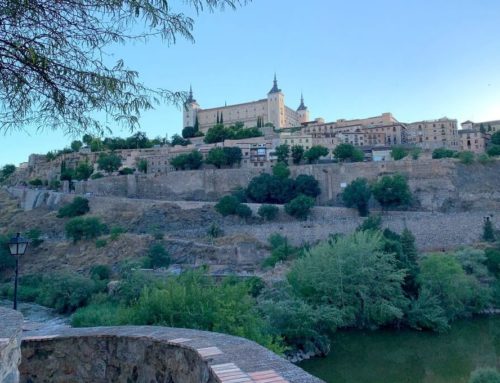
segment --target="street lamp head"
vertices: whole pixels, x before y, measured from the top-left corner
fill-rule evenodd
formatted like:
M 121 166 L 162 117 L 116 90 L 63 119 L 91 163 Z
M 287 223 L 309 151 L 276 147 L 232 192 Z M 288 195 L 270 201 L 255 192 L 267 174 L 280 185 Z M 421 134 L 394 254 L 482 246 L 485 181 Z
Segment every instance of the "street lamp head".
M 29 242 L 28 240 L 20 236 L 20 233 L 17 233 L 16 237 L 12 237 L 9 242 L 9 246 L 10 252 L 12 256 L 17 257 L 24 255 L 26 249 Z

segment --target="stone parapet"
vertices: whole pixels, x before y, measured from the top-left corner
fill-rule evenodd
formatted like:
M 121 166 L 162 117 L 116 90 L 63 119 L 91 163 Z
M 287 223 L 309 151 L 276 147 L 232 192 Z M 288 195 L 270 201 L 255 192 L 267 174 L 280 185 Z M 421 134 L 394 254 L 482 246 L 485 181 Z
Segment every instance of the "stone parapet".
M 18 365 L 21 359 L 21 340 L 23 317 L 19 312 L 12 310 L 0 307 L 0 382 L 5 383 L 17 383 L 19 379 Z
M 222 383 L 261 383 L 265 382 L 282 383 L 318 383 L 322 382 L 291 363 L 253 342 L 242 338 L 222 334 L 196 330 L 149 326 L 122 326 L 124 327 L 76 328 L 62 329 L 56 333 L 43 331 L 26 333 L 22 345 L 21 382 L 123 382 Z

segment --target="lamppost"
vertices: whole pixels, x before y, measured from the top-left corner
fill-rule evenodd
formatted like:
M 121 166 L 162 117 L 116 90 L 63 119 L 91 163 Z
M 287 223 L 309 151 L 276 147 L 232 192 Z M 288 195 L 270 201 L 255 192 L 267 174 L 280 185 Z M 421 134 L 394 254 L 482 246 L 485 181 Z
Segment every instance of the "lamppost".
M 16 261 L 15 270 L 15 279 L 14 294 L 14 298 L 13 309 L 17 311 L 17 295 L 18 279 L 19 257 L 24 255 L 28 244 L 28 240 L 20 236 L 20 233 L 17 233 L 16 237 L 11 238 L 9 242 L 9 247 L 11 255 L 15 257 Z

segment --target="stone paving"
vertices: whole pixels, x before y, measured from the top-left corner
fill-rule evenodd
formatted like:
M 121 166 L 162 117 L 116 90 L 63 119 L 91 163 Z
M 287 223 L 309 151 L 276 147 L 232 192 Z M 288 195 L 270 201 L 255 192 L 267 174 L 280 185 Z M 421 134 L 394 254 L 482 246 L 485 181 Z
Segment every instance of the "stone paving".
M 150 341 L 158 341 L 181 348 L 185 348 L 195 351 L 209 367 L 212 376 L 220 383 L 320 383 L 324 381 L 312 376 L 296 366 L 254 342 L 241 338 L 218 333 L 186 329 L 150 326 L 124 326 L 120 327 L 78 328 L 67 328 L 56 331 L 42 330 L 26 332 L 23 338 L 23 346 L 37 347 L 37 342 L 42 348 L 44 344 L 70 339 L 85 339 L 110 337 L 136 339 L 140 338 Z

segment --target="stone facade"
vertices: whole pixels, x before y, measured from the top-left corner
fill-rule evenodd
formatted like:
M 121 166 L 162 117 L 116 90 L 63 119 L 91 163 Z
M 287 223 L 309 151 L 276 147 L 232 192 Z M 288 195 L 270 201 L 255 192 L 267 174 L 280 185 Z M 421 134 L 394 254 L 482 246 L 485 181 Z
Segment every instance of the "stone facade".
M 482 133 L 478 130 L 472 129 L 460 129 L 458 133 L 460 145 L 460 150 L 465 151 L 471 151 L 475 153 L 484 153 L 486 149 L 487 141 L 487 134 Z
M 23 338 L 22 346 L 21 383 L 34 382 L 67 383 L 87 382 L 102 383 L 107 382 L 126 383 L 130 382 L 147 383 L 263 383 L 270 382 L 297 383 L 322 383 L 320 379 L 314 377 L 266 349 L 246 339 L 215 333 L 194 330 L 147 326 L 127 326 L 78 329 L 69 328 L 60 330 L 57 334 L 42 331 L 29 333 Z
M 445 148 L 453 150 L 459 150 L 460 146 L 460 142 L 457 125 L 457 120 L 451 119 L 445 117 L 437 120 L 428 120 L 407 124 L 407 129 L 408 143 L 412 144 L 423 149 L 433 150 L 439 148 Z
M 19 312 L 1 307 L 0 308 L 0 382 L 5 383 L 17 383 L 19 380 L 18 366 L 21 360 L 21 341 L 23 317 Z
M 285 97 L 283 92 L 278 88 L 277 81 L 275 76 L 273 87 L 268 93 L 267 98 L 251 102 L 223 106 L 207 109 L 202 109 L 193 96 L 191 88 L 183 113 L 183 127 L 189 126 L 193 126 L 198 122 L 199 130 L 204 133 L 209 129 L 218 123 L 222 123 L 226 125 L 233 125 L 238 122 L 242 123 L 247 127 L 253 127 L 261 125 L 270 124 L 277 128 L 281 128 L 298 126 L 309 120 L 309 113 L 305 105 L 302 97 L 301 102 L 297 110 L 290 108 L 285 105 Z

